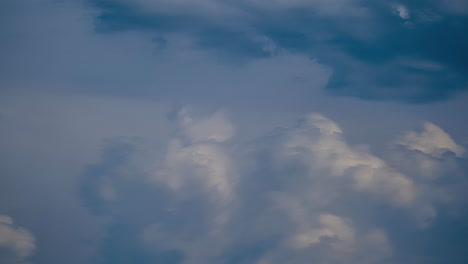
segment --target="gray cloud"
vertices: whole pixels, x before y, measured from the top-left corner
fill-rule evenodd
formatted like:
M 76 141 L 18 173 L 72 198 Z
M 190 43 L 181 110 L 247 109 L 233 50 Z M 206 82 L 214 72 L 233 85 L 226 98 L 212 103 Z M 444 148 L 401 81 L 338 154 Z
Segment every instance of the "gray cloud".
M 334 69 L 334 74 L 326 89 L 332 94 L 376 100 L 394 100 L 417 103 L 442 100 L 467 87 L 465 49 L 467 40 L 463 33 L 466 29 L 466 18 L 462 12 L 454 12 L 453 7 L 459 5 L 454 1 L 443 4 L 433 1 L 410 1 L 404 4 L 391 1 L 272 1 L 242 1 L 234 3 L 226 1 L 206 1 L 192 9 L 193 1 L 141 1 L 135 2 L 123 1 L 111 2 L 99 0 L 91 2 L 102 12 L 96 19 L 101 32 L 133 30 L 164 36 L 175 33 L 190 35 L 200 47 L 226 55 L 231 58 L 240 56 L 253 60 L 272 55 L 256 39 L 263 37 L 282 49 L 316 59 Z M 444 42 L 436 44 L 433 39 L 444 39 Z
M 310 91 L 322 88 L 331 95 L 348 96 L 371 100 L 394 100 L 415 103 L 420 103 L 444 100 L 466 89 L 466 17 L 460 10 L 456 1 L 440 3 L 436 1 L 409 1 L 402 3 L 391 1 L 276 1 L 272 2 L 258 1 L 198 1 L 195 7 L 193 1 L 109 1 L 105 0 L 52 2 L 45 0 L 41 3 L 9 1 L 4 2 L 3 29 L 7 41 L 1 44 L 4 55 L 0 68 L 3 89 L 8 91 L 34 89 L 40 82 L 42 89 L 65 92 L 141 97 L 145 96 L 177 98 L 181 96 L 195 98 L 201 94 L 211 94 L 227 101 L 234 89 L 238 98 L 247 99 L 251 90 L 259 94 L 274 93 L 274 98 L 282 98 L 287 91 L 278 85 L 268 86 L 268 82 L 275 84 L 277 76 L 291 83 L 301 82 L 302 90 L 289 91 L 292 96 L 312 98 Z M 285 68 L 265 69 L 276 73 L 254 77 L 261 83 L 232 85 L 249 77 L 237 69 L 262 64 L 267 61 L 275 61 Z M 327 76 L 314 78 L 287 74 L 289 69 L 299 69 L 300 66 L 284 59 L 284 53 L 311 64 L 317 62 L 328 70 L 317 69 L 308 76 Z M 399 10 L 405 10 L 409 17 L 402 19 Z
M 10 216 L 16 224 L 0 224 L 10 235 L 25 227 L 37 240 L 37 248 L 28 259 L 35 263 L 226 263 L 230 264 L 327 263 L 466 263 L 467 204 L 466 195 L 468 168 L 464 150 L 468 144 L 466 106 L 466 5 L 459 1 L 275 0 L 234 1 L 212 0 L 151 0 L 21 1 L 5 0 L 0 3 L 0 29 L 4 40 L 0 44 L 0 214 Z M 9 241 L 0 248 L 0 262 L 16 262 L 20 257 Z

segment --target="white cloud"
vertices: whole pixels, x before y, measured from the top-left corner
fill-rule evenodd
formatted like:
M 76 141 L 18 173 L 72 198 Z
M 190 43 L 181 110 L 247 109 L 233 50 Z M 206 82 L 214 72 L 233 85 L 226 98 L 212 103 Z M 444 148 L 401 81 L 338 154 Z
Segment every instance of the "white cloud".
M 424 125 L 423 130 L 420 132 L 411 131 L 407 133 L 401 138 L 396 141 L 396 143 L 405 146 L 409 150 L 418 150 L 433 157 L 440 158 L 442 154 L 448 151 L 454 152 L 457 156 L 461 156 L 465 151 L 463 147 L 456 144 L 452 138 L 442 129 L 436 125 L 429 122 L 425 122 Z
M 12 251 L 15 256 L 18 263 L 33 255 L 36 248 L 36 244 L 34 236 L 27 230 L 23 228 L 19 227 L 15 228 L 13 220 L 11 217 L 2 215 L 4 216 L 0 216 L 0 248 L 6 248 Z
M 256 263 L 260 264 L 293 263 L 303 263 L 309 261 L 316 263 L 343 263 L 343 261 L 350 263 L 378 263 L 392 255 L 392 248 L 385 232 L 379 229 L 361 230 L 357 229 L 352 220 L 331 214 L 319 214 L 318 216 L 307 219 L 301 223 L 296 222 L 295 232 L 279 247 L 268 252 Z
M 141 184 L 142 180 L 150 187 L 154 187 L 164 192 L 164 197 L 159 203 L 165 208 L 164 217 L 155 217 L 148 221 L 140 221 L 141 228 L 140 237 L 146 249 L 150 252 L 160 250 L 178 250 L 184 254 L 184 264 L 195 264 L 213 261 L 220 255 L 227 251 L 226 247 L 229 236 L 226 226 L 231 220 L 237 199 L 237 189 L 238 175 L 229 151 L 229 141 L 234 135 L 234 127 L 222 111 L 217 111 L 210 115 L 198 117 L 188 108 L 184 108 L 177 113 L 171 138 L 167 141 L 167 149 L 143 146 L 135 147 L 135 151 L 121 164 L 114 164 L 119 167 L 118 172 L 101 175 L 95 182 L 102 185 L 96 190 L 98 198 L 105 204 L 109 204 L 114 210 L 127 210 L 125 205 L 121 207 L 120 201 L 124 199 L 132 205 L 132 197 L 126 197 L 127 190 L 132 188 L 132 183 Z M 175 230 L 167 227 L 173 225 L 172 220 L 180 222 L 180 226 Z M 134 205 L 138 207 L 158 211 L 151 205 Z M 132 219 L 144 218 L 144 216 L 132 215 Z M 133 177 L 136 175 L 144 175 L 143 178 Z M 187 209 L 187 202 L 192 208 Z
M 295 235 L 292 242 L 294 247 L 305 248 L 320 242 L 323 237 L 331 238 L 336 237 L 339 241 L 333 245 L 334 247 L 340 250 L 348 251 L 353 246 L 353 242 L 355 238 L 355 233 L 354 229 L 350 225 L 347 220 L 334 215 L 328 214 L 321 214 L 318 218 L 318 222 L 321 227 L 308 230 Z
M 299 123 L 298 127 L 290 130 L 284 145 L 284 154 L 289 158 L 291 157 L 300 159 L 313 170 L 320 168 L 329 171 L 332 176 L 341 177 L 351 177 L 355 190 L 368 192 L 380 196 L 385 197 L 395 204 L 408 204 L 413 200 L 416 194 L 411 180 L 404 175 L 389 166 L 382 160 L 374 156 L 366 151 L 351 147 L 342 139 L 342 132 L 338 125 L 332 121 L 319 114 L 309 114 Z
M 454 201 L 459 201 L 459 191 L 450 184 L 445 186 L 433 184 L 427 180 L 441 177 L 463 184 L 463 170 L 456 160 L 439 160 L 440 154 L 449 149 L 455 152 L 462 153 L 459 146 L 441 129 L 429 123 L 426 130 L 420 133 L 412 132 L 408 133 L 404 140 L 408 149 L 420 149 L 432 156 L 409 151 L 403 153 L 397 149 L 392 149 L 387 152 L 393 157 L 386 161 L 372 154 L 367 148 L 350 146 L 344 138 L 342 129 L 336 123 L 320 114 L 309 114 L 301 120 L 296 127 L 285 129 L 283 138 L 279 141 L 281 146 L 277 151 L 277 163 L 286 165 L 292 162 L 298 167 L 298 161 L 306 168 L 312 183 L 309 190 L 296 191 L 298 199 L 308 199 L 311 207 L 325 209 L 338 201 L 354 195 L 347 190 L 357 193 L 364 193 L 399 207 L 407 209 L 406 213 L 412 217 L 417 227 L 428 228 L 439 214 L 437 206 L 442 202 L 447 205 Z M 322 235 L 328 232 L 314 230 L 314 234 Z M 313 188 L 316 183 L 321 187 Z
M 178 190 L 182 187 L 185 186 L 195 179 L 202 180 L 208 190 L 214 191 L 219 195 L 218 197 L 227 199 L 232 196 L 234 177 L 230 160 L 227 154 L 220 147 L 215 144 L 197 144 L 184 146 L 180 140 L 174 139 L 170 144 L 165 165 L 167 166 L 165 170 L 158 172 L 158 179 L 168 183 L 173 189 Z
M 214 194 L 216 199 L 228 200 L 232 199 L 233 191 L 237 178 L 232 162 L 222 143 L 230 139 L 234 134 L 234 130 L 232 125 L 228 120 L 223 112 L 219 111 L 205 118 L 197 119 L 191 117 L 188 109 L 182 109 L 178 114 L 181 133 L 183 137 L 175 137 L 170 141 L 167 152 L 163 161 L 157 164 L 152 174 L 153 180 L 167 184 L 174 190 L 179 191 L 198 181 L 202 182 L 206 189 Z
M 12 218 L 8 216 L 0 215 L 0 223 L 10 225 L 14 224 L 13 223 L 13 222 Z
M 410 131 L 395 141 L 393 147 L 388 153 L 388 162 L 397 167 L 407 175 L 410 175 L 416 183 L 418 191 L 418 198 L 412 211 L 412 215 L 418 227 L 423 228 L 428 228 L 433 224 L 433 220 L 437 217 L 442 216 L 440 212 L 449 208 L 453 210 L 461 204 L 466 203 L 462 197 L 468 183 L 466 179 L 467 172 L 464 164 L 466 161 L 460 157 L 464 150 L 461 146 L 457 145 L 449 135 L 443 130 L 432 123 L 426 122 L 422 131 Z M 456 155 L 441 155 L 447 151 L 452 151 Z
M 403 19 L 406 20 L 410 19 L 411 17 L 409 9 L 405 6 L 400 4 L 397 4 L 393 6 L 394 11 Z
M 379 207 L 385 216 L 390 212 L 400 219 L 412 217 L 417 221 L 406 223 L 415 227 L 429 228 L 431 220 L 438 216 L 437 201 L 431 195 L 435 189 L 427 187 L 413 172 L 408 173 L 401 164 L 382 159 L 372 154 L 367 148 L 355 147 L 347 142 L 339 125 L 321 114 L 313 113 L 301 118 L 296 127 L 280 129 L 265 141 L 242 143 L 234 135 L 234 126 L 221 110 L 200 118 L 194 116 L 191 110 L 185 108 L 176 116 L 174 133 L 168 143 L 167 149 L 155 158 L 143 158 L 140 166 L 116 164 L 116 168 L 129 176 L 146 174 L 160 195 L 147 194 L 143 196 L 149 205 L 141 203 L 142 197 L 135 201 L 128 195 L 124 204 L 120 205 L 120 199 L 112 199 L 114 192 L 102 188 L 100 198 L 119 214 L 112 215 L 132 227 L 138 226 L 146 252 L 177 251 L 184 255 L 183 264 L 212 263 L 230 263 L 235 256 L 240 256 L 259 245 L 258 255 L 250 258 L 249 263 L 275 264 L 312 262 L 321 264 L 350 263 L 374 264 L 381 263 L 392 257 L 392 246 L 385 231 L 389 220 L 367 212 Z M 127 195 L 141 186 L 141 178 L 119 179 L 117 175 L 111 186 Z M 149 217 L 134 215 L 121 217 L 122 212 L 134 212 L 126 208 L 134 205 L 141 211 L 151 211 Z M 409 154 L 420 155 L 424 154 L 399 148 Z M 131 160 L 146 156 L 136 153 Z M 103 183 L 109 175 L 104 172 Z M 153 205 L 152 198 L 158 199 Z

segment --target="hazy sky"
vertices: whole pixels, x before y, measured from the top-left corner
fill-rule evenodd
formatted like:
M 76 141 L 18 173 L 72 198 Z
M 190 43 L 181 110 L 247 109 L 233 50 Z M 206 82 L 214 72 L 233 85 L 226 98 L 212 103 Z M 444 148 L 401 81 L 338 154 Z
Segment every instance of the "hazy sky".
M 155 264 L 446 264 L 468 264 L 468 93 L 468 1 L 462 0 L 127 0 L 1 0 L 0 13 L 0 264 Z

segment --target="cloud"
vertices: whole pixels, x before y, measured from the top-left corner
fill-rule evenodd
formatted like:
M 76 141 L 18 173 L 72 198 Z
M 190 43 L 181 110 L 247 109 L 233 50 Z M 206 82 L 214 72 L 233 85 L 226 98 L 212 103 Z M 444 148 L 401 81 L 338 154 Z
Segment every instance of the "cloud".
M 234 134 L 232 125 L 226 118 L 224 113 L 220 111 L 205 119 L 197 121 L 192 120 L 192 119 L 185 108 L 179 112 L 181 124 L 186 132 L 189 139 L 193 142 L 201 142 L 206 141 L 223 142 L 230 139 Z
M 456 207 L 460 206 L 463 207 L 466 201 L 459 196 L 467 185 L 466 176 L 468 173 L 466 165 L 466 159 L 454 152 L 462 153 L 464 148 L 455 143 L 451 137 L 443 130 L 439 127 L 431 123 L 425 122 L 423 131 L 413 131 L 407 132 L 405 136 L 399 138 L 393 142 L 392 150 L 387 155 L 388 162 L 394 166 L 396 166 L 404 173 L 411 176 L 414 181 L 418 183 L 419 194 L 418 201 L 419 207 L 415 211 L 415 218 L 421 227 L 426 228 L 434 223 L 434 219 L 441 217 L 440 212 L 447 210 L 453 210 L 457 211 Z
M 402 19 L 407 20 L 411 18 L 411 16 L 409 11 L 404 5 L 398 4 L 394 6 L 395 13 L 396 12 Z
M 153 9 L 147 8 L 143 2 L 116 1 L 96 3 L 99 8 L 82 1 L 64 1 L 60 2 L 45 0 L 44 4 L 13 1 L 7 3 L 3 18 L 8 42 L 3 44 L 4 58 L 0 64 L 1 86 L 5 92 L 29 91 L 90 96 L 102 95 L 123 98 L 155 99 L 182 105 L 198 103 L 220 107 L 236 103 L 240 100 L 257 104 L 284 103 L 296 105 L 298 100 L 306 101 L 305 93 L 309 97 L 325 86 L 331 74 L 331 70 L 315 60 L 278 48 L 266 35 L 239 31 L 239 40 L 235 32 L 226 32 L 227 26 L 211 26 L 197 30 L 197 22 L 182 23 L 180 30 L 171 27 L 158 32 L 158 17 L 154 18 Z M 249 56 L 227 56 L 223 49 L 250 54 Z M 145 20 L 138 22 L 143 13 L 148 13 L 149 26 L 146 31 Z M 202 38 L 195 37 L 185 27 L 192 27 Z M 254 99 L 267 93 L 269 100 Z M 201 15 L 204 25 L 210 16 Z M 180 15 L 175 15 L 174 19 L 177 25 Z M 115 29 L 114 33 L 109 32 L 108 26 Z M 120 9 L 119 3 L 128 2 Z M 174 21 L 169 17 L 168 25 Z M 218 50 L 219 44 L 225 48 Z M 255 59 L 247 59 L 251 54 Z M 193 7 L 186 11 L 194 11 Z M 236 21 L 241 21 L 236 15 Z M 139 25 L 145 29 L 139 30 Z
M 3 88 L 12 91 L 18 89 L 33 90 L 40 83 L 49 90 L 71 93 L 166 98 L 178 101 L 181 95 L 196 97 L 200 94 L 211 94 L 227 101 L 233 100 L 231 90 L 236 89 L 235 98 L 248 99 L 251 90 L 257 91 L 261 81 L 263 93 L 274 93 L 273 98 L 283 98 L 285 94 L 310 98 L 314 96 L 297 90 L 290 91 L 276 79 L 294 83 L 301 82 L 308 90 L 323 89 L 329 94 L 337 96 L 348 96 L 369 100 L 393 100 L 414 103 L 425 103 L 444 100 L 467 88 L 465 49 L 467 45 L 465 15 L 449 10 L 463 10 L 457 1 L 439 3 L 435 1 L 406 1 L 403 5 L 388 1 L 377 2 L 352 0 L 318 1 L 195 1 L 188 0 L 180 1 L 119 0 L 55 1 L 45 0 L 43 5 L 7 0 L 2 18 L 8 42 L 3 43 L 4 57 L 0 66 Z M 305 62 L 324 66 L 305 76 L 290 75 L 291 69 L 300 69 Z M 263 75 L 269 68 L 253 68 L 267 62 L 281 64 L 291 62 L 274 74 Z M 253 70 L 260 71 L 254 83 L 249 82 Z M 445 39 L 435 43 L 434 39 Z
M 34 237 L 29 231 L 25 229 L 20 227 L 16 228 L 12 218 L 4 215 L 0 215 L 0 248 L 10 250 L 6 254 L 2 251 L 0 254 L 0 260 L 2 259 L 8 263 L 21 263 L 31 256 L 32 256 L 36 248 L 36 242 Z
M 414 199 L 415 193 L 412 181 L 405 176 L 389 166 L 382 160 L 365 151 L 354 149 L 347 144 L 341 137 L 342 132 L 337 124 L 321 115 L 317 114 L 312 114 L 307 116 L 300 122 L 298 126 L 287 133 L 287 138 L 284 145 L 285 156 L 302 159 L 305 164 L 309 164 L 311 170 L 318 168 L 326 169 L 332 176 L 339 177 L 351 177 L 355 189 L 377 194 L 385 196 L 393 202 L 399 204 L 409 203 Z M 318 128 L 320 133 L 315 132 Z
M 190 192 L 188 184 L 197 179 L 201 180 L 209 192 L 214 191 L 219 195 L 214 199 L 231 199 L 235 182 L 235 175 L 234 168 L 229 156 L 224 149 L 222 143 L 230 139 L 234 134 L 234 130 L 232 125 L 227 119 L 221 110 L 208 117 L 197 120 L 192 118 L 187 109 L 181 109 L 178 114 L 178 120 L 181 131 L 182 137 L 172 139 L 169 144 L 166 156 L 162 162 L 156 166 L 153 176 L 153 180 L 164 182 L 173 189 L 177 191 L 181 191 L 185 190 Z
M 144 261 L 165 260 L 167 251 L 174 251 L 183 256 L 185 263 L 198 263 L 212 256 L 216 246 L 223 247 L 223 229 L 232 212 L 237 180 L 236 170 L 226 149 L 229 145 L 228 141 L 233 135 L 233 127 L 221 110 L 203 118 L 197 118 L 185 107 L 176 114 L 174 136 L 163 149 L 148 149 L 133 139 L 111 141 L 100 163 L 89 167 L 84 179 L 82 189 L 82 196 L 87 206 L 97 214 L 117 216 L 117 222 L 121 222 L 136 235 L 137 243 L 141 244 L 141 252 L 135 253 L 127 250 L 121 254 L 124 260 L 132 254 L 140 255 Z M 127 196 L 136 191 L 140 192 L 139 196 L 142 201 L 153 201 L 158 200 L 157 204 L 149 203 L 140 203 L 132 205 L 136 200 Z M 109 233 L 119 240 L 122 233 Z M 112 257 L 105 255 L 106 261 L 113 262 Z M 198 237 L 196 246 L 193 242 L 194 235 Z M 135 210 L 143 213 L 130 213 Z M 185 225 L 182 229 L 179 224 Z M 147 191 L 141 191 L 143 187 Z
M 318 221 L 322 227 L 318 229 L 312 229 L 305 232 L 300 233 L 294 237 L 292 242 L 294 247 L 305 248 L 317 243 L 320 243 L 321 239 L 326 237 L 331 238 L 336 237 L 340 243 L 344 243 L 348 247 L 352 247 L 355 237 L 354 231 L 352 227 L 343 219 L 334 215 L 326 214 L 322 214 L 318 216 Z M 349 248 L 344 248 L 341 250 L 349 250 Z
M 228 178 L 231 166 L 229 159 L 223 151 L 215 145 L 211 144 L 200 144 L 185 146 L 178 140 L 176 139 L 170 142 L 166 163 L 168 168 L 162 171 L 156 172 L 157 179 L 165 182 L 174 189 L 179 189 L 190 181 L 189 177 L 194 177 L 202 179 L 205 183 L 207 188 L 216 190 L 220 197 L 230 197 L 232 192 L 232 183 L 230 183 L 233 179 Z
M 342 261 L 350 261 L 353 263 L 373 263 L 385 261 L 391 256 L 392 250 L 386 234 L 381 230 L 374 229 L 363 233 L 358 233 L 350 220 L 342 218 L 338 216 L 329 214 L 321 214 L 316 221 L 320 227 L 307 230 L 301 230 L 288 241 L 289 245 L 270 252 L 256 263 L 261 264 L 288 263 L 302 263 L 308 260 L 314 260 L 320 263 L 342 263 Z M 319 257 L 319 250 L 326 251 L 325 257 Z M 293 249 L 286 250 L 288 246 Z M 309 255 L 306 251 L 313 253 Z
M 405 5 L 388 1 L 375 2 L 352 0 L 320 1 L 239 1 L 235 3 L 228 1 L 205 1 L 191 9 L 192 1 L 169 2 L 165 1 L 122 1 L 112 4 L 104 0 L 90 1 L 100 13 L 96 18 L 98 27 L 103 33 L 132 30 L 160 35 L 163 39 L 173 34 L 181 34 L 190 37 L 198 47 L 232 59 L 241 57 L 251 61 L 276 55 L 255 40 L 266 37 L 272 45 L 280 49 L 309 58 L 313 58 L 333 69 L 332 79 L 325 90 L 333 95 L 350 96 L 371 100 L 394 100 L 415 103 L 421 103 L 444 100 L 456 93 L 467 88 L 465 49 L 468 40 L 465 36 L 466 27 L 463 12 L 455 13 L 451 11 L 463 5 L 454 0 L 443 4 L 434 1 L 406 1 Z M 417 67 L 404 61 L 420 61 L 441 67 Z M 444 43 L 435 45 L 434 39 L 445 39 Z M 401 19 L 396 21 L 394 13 Z
M 156 262 L 192 264 L 203 263 L 251 263 L 264 264 L 313 262 L 318 263 L 383 263 L 395 261 L 411 263 L 416 253 L 401 249 L 407 235 L 420 242 L 418 235 L 434 228 L 439 231 L 438 221 L 451 218 L 443 211 L 449 208 L 460 210 L 466 201 L 460 198 L 465 170 L 460 160 L 454 166 L 450 157 L 438 165 L 449 174 L 456 172 L 461 175 L 452 179 L 450 184 L 419 176 L 422 171 L 414 170 L 392 157 L 378 158 L 366 147 L 353 146 L 347 142 L 343 130 L 338 124 L 319 113 L 307 114 L 293 126 L 281 128 L 256 140 L 247 142 L 239 141 L 234 132 L 242 128 L 232 124 L 226 113 L 220 110 L 200 115 L 192 108 L 183 108 L 171 117 L 174 132 L 165 144 L 151 144 L 145 139 L 116 139 L 109 141 L 103 152 L 101 160 L 89 166 L 83 178 L 81 195 L 87 207 L 96 213 L 111 219 L 99 253 L 104 263 L 135 259 L 142 263 Z M 397 158 L 407 154 L 406 160 L 427 154 L 400 148 L 390 148 Z M 104 187 L 113 191 L 101 193 Z
M 444 152 L 450 151 L 454 153 L 458 156 L 461 156 L 464 152 L 464 148 L 456 144 L 453 140 L 444 130 L 432 123 L 426 122 L 421 132 L 416 132 L 412 131 L 408 133 L 400 139 L 396 141 L 396 143 L 402 145 L 410 150 L 417 150 L 430 155 L 437 158 L 441 157 Z

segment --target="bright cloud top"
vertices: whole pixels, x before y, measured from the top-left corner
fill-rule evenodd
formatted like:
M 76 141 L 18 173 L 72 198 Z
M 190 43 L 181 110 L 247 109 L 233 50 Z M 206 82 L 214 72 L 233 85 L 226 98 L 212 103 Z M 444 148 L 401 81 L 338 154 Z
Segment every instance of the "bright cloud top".
M 419 132 L 408 132 L 405 136 L 395 142 L 404 146 L 410 150 L 417 150 L 435 157 L 440 158 L 443 153 L 450 151 L 454 153 L 458 156 L 461 156 L 465 151 L 463 147 L 456 144 L 452 138 L 442 129 L 434 124 L 427 122 L 424 125 L 423 130 Z
M 301 121 L 298 127 L 291 131 L 285 145 L 287 155 L 297 155 L 297 158 L 301 159 L 313 169 L 318 168 L 323 168 L 327 170 L 334 176 L 344 176 L 353 178 L 354 189 L 366 191 L 385 196 L 392 201 L 396 203 L 403 204 L 411 202 L 414 198 L 415 192 L 412 181 L 394 169 L 390 167 L 382 160 L 365 151 L 356 150 L 349 146 L 341 137 L 342 132 L 338 125 L 319 114 L 311 114 Z M 315 133 L 314 128 L 320 130 L 319 136 Z M 306 152 L 300 150 L 305 148 Z

